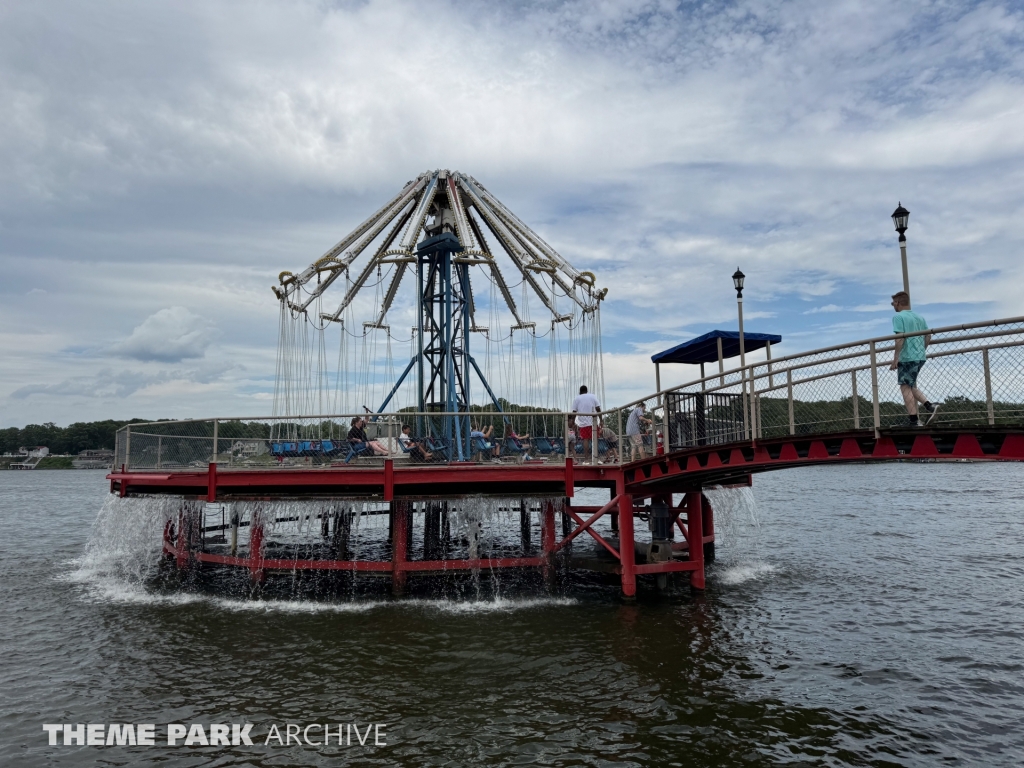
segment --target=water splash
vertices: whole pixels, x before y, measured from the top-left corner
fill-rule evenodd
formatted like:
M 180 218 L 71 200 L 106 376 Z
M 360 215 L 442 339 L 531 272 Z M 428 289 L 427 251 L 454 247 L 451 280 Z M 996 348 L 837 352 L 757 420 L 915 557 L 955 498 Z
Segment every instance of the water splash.
M 736 565 L 723 568 L 718 575 L 718 581 L 722 584 L 733 586 L 766 578 L 778 572 L 776 567 L 768 563 L 757 563 Z
M 752 489 L 748 487 L 728 488 L 719 486 L 704 491 L 714 509 L 717 562 L 714 567 L 716 582 L 730 586 L 766 579 L 779 572 L 776 566 L 768 562 L 762 551 L 762 525 L 755 497 Z
M 522 598 L 516 599 L 497 596 L 490 600 L 455 601 L 449 600 L 419 600 L 409 601 L 406 606 L 431 608 L 444 613 L 454 614 L 509 613 L 517 611 L 541 608 L 570 606 L 579 603 L 576 599 L 564 597 L 532 598 Z
M 61 578 L 84 585 L 87 598 L 111 602 L 178 605 L 202 602 L 227 610 L 317 611 L 370 610 L 387 590 L 381 579 L 356 572 L 273 571 L 273 589 L 262 590 L 262 600 L 252 600 L 255 591 L 244 570 L 203 569 L 196 577 L 176 570 L 161 557 L 165 524 L 180 525 L 179 514 L 194 515 L 203 531 L 204 551 L 247 557 L 253 528 L 263 526 L 264 555 L 289 560 L 322 558 L 382 560 L 390 559 L 390 524 L 387 504 L 367 500 L 277 501 L 213 503 L 190 502 L 177 498 L 109 498 L 101 507 L 82 557 L 73 563 L 73 571 Z M 520 534 L 520 500 L 473 497 L 449 501 L 450 538 L 445 532 L 444 555 L 428 554 L 422 535 L 426 504 L 415 504 L 411 512 L 415 522 L 412 559 L 487 559 L 524 555 Z M 467 611 L 510 610 L 534 604 L 520 595 L 508 598 L 504 593 L 519 581 L 517 576 L 495 568 L 471 573 L 452 572 L 441 578 L 439 610 L 449 605 L 468 605 Z M 538 542 L 542 503 L 527 500 L 533 541 Z M 341 519 L 346 520 L 343 538 L 337 535 Z
M 66 580 L 85 585 L 91 597 L 109 599 L 119 602 L 131 602 L 150 597 L 146 587 L 157 576 L 164 526 L 181 507 L 181 499 L 145 498 L 133 499 L 110 496 L 103 505 L 94 523 L 82 557 L 74 562 L 75 570 L 65 576 Z M 170 602 L 178 602 L 178 596 L 166 596 Z

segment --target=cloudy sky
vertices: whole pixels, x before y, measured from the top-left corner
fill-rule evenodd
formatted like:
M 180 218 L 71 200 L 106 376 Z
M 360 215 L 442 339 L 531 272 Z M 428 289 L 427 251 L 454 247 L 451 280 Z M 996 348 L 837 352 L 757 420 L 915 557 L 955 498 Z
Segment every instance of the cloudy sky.
M 981 2 L 553 2 L 210 2 L 96 3 L 0 3 L 0 426 L 110 418 L 270 414 L 278 314 L 270 286 L 283 268 L 298 272 L 422 170 L 451 167 L 474 175 L 572 262 L 610 288 L 603 314 L 609 401 L 654 387 L 649 353 L 713 328 L 736 327 L 731 274 L 738 264 L 748 276 L 747 329 L 782 333 L 785 353 L 889 332 L 888 296 L 901 285 L 899 255 L 890 215 L 899 200 L 910 209 L 909 254 L 915 306 L 933 326 L 1024 314 L 1024 14 L 1019 3 Z

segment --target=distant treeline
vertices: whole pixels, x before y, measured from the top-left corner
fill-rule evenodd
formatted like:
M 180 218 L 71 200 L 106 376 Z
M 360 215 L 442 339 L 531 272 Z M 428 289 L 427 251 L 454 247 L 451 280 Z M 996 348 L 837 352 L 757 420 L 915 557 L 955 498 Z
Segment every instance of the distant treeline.
M 65 427 L 60 427 L 51 422 L 40 425 L 30 424 L 23 428 L 9 428 L 0 430 L 0 453 L 16 453 L 21 447 L 36 446 L 46 446 L 52 454 L 76 454 L 83 450 L 92 449 L 113 449 L 115 445 L 115 435 L 117 430 L 127 424 L 146 421 L 142 419 L 133 419 L 129 421 L 110 420 L 91 422 L 78 422 Z

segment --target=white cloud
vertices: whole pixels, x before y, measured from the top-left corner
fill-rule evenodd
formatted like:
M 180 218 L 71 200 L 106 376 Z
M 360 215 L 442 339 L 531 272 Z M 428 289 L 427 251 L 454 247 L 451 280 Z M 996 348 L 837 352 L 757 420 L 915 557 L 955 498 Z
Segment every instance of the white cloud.
M 129 337 L 113 346 L 112 351 L 117 356 L 143 361 L 175 362 L 203 357 L 213 338 L 214 331 L 204 319 L 183 307 L 175 306 L 159 310 L 134 329 Z

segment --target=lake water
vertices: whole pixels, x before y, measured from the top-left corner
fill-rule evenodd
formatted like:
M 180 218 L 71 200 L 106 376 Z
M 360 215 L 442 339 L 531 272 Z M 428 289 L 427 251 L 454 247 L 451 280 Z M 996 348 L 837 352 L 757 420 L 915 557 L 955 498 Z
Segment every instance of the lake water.
M 658 596 L 648 585 L 636 605 L 621 605 L 615 588 L 582 583 L 554 596 L 535 594 L 489 600 L 254 601 L 208 595 L 155 593 L 97 559 L 104 549 L 86 545 L 107 491 L 102 472 L 0 472 L 0 765 L 25 766 L 148 765 L 610 766 L 775 765 L 1022 765 L 1024 753 L 1024 466 L 1011 464 L 896 464 L 806 468 L 755 477 L 754 490 L 720 492 L 718 561 L 709 569 L 707 594 Z M 49 747 L 42 723 L 156 723 L 183 723 L 254 723 L 255 747 Z M 262 744 L 270 724 L 386 723 L 386 746 L 283 746 Z

